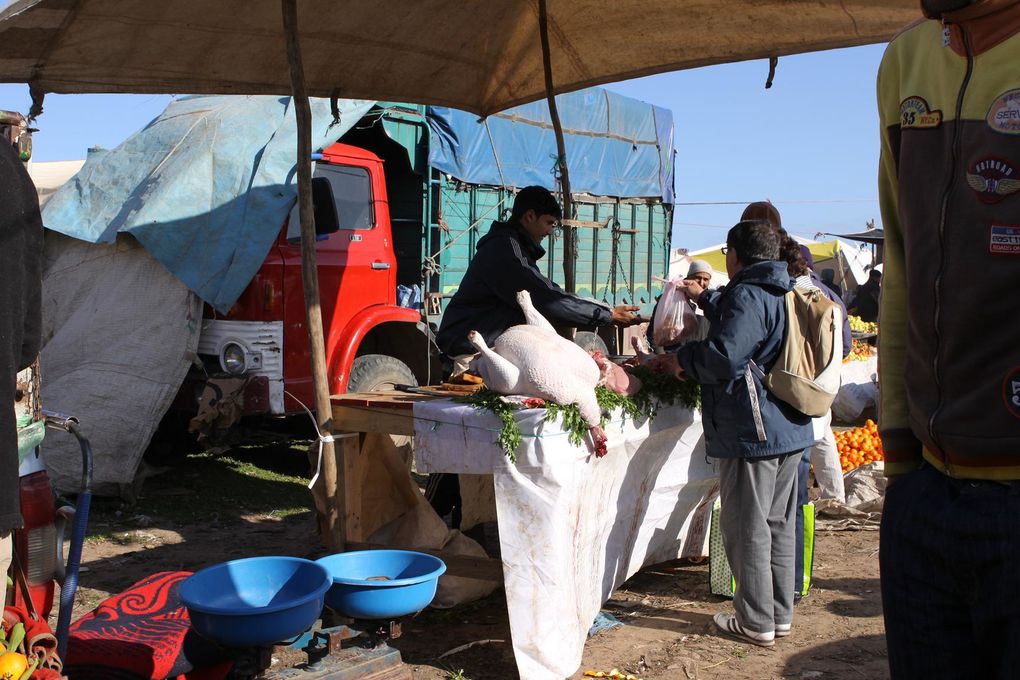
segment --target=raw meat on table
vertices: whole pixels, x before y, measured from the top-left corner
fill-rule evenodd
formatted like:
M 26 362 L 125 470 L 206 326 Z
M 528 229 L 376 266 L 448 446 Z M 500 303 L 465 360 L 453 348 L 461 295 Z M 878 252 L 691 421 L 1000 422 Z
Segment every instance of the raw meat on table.
M 600 457 L 606 454 L 606 436 L 601 427 L 601 411 L 594 391 L 601 378 L 600 368 L 584 349 L 559 335 L 552 326 L 532 305 L 530 294 L 521 290 L 516 296 L 528 323 L 509 328 L 495 340 L 493 347 L 489 348 L 481 334 L 475 331 L 469 332 L 469 339 L 480 353 L 472 362 L 472 369 L 483 377 L 486 386 L 498 393 L 542 398 L 562 404 L 575 404 L 588 425 L 596 455 Z

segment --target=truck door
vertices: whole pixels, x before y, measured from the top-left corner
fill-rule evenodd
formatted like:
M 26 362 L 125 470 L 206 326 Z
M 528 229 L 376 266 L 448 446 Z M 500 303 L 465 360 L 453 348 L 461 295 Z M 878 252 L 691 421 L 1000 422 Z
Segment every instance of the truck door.
M 335 233 L 318 237 L 316 250 L 327 360 L 327 365 L 344 328 L 354 315 L 367 307 L 395 303 L 396 273 L 395 256 L 390 235 L 388 210 L 381 177 L 376 181 L 374 175 L 381 173 L 382 163 L 376 160 L 378 168 L 325 162 L 317 162 L 313 176 L 328 178 L 334 196 L 340 229 Z M 301 394 L 311 395 L 307 332 L 301 280 L 300 225 L 295 211 L 291 216 L 285 241 L 281 246 L 286 263 L 287 317 L 295 322 L 285 324 L 287 356 L 298 361 L 288 361 L 288 388 L 304 400 Z M 296 405 L 289 402 L 288 410 Z

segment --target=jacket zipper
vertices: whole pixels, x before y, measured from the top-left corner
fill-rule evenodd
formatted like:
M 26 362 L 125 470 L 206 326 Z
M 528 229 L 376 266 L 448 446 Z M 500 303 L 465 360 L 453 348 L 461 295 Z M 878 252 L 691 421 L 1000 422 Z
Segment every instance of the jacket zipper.
M 945 233 L 951 192 L 956 182 L 962 132 L 962 111 L 966 90 L 973 72 L 974 60 L 966 30 L 963 25 L 958 24 L 966 56 L 966 69 L 960 88 L 955 109 L 955 125 L 950 152 L 949 176 L 942 198 L 938 235 L 940 251 L 940 260 L 934 283 L 934 333 L 935 343 L 932 364 L 933 375 L 938 395 L 937 403 L 928 420 L 928 435 L 940 451 L 948 475 L 952 476 L 951 464 L 935 433 L 935 422 L 944 404 L 944 394 L 940 372 L 941 330 L 941 320 L 942 278 L 947 268 L 948 252 L 945 242 L 946 238 Z

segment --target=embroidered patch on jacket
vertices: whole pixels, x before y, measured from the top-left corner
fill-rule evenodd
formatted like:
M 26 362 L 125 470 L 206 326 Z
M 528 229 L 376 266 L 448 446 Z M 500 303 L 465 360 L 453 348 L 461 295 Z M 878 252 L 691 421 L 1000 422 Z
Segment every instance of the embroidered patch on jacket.
M 919 96 L 911 96 L 902 101 L 900 107 L 900 116 L 901 128 L 936 128 L 942 123 L 942 110 L 931 110 L 926 100 Z
M 1020 88 L 1006 91 L 994 101 L 989 110 L 986 117 L 987 124 L 994 130 L 1005 134 L 1020 135 Z
M 1020 255 L 1020 226 L 1016 225 L 992 225 L 990 228 L 990 242 L 989 251 L 994 254 L 999 254 Z
M 1020 418 L 1020 366 L 1017 366 L 1006 376 L 1003 382 L 1003 400 L 1007 409 L 1015 417 Z
M 1020 190 L 1020 174 L 1010 162 L 1000 158 L 989 157 L 977 160 L 968 167 L 966 175 L 966 180 L 969 187 L 977 193 L 979 199 L 985 204 L 994 204 L 1003 200 L 1008 196 Z

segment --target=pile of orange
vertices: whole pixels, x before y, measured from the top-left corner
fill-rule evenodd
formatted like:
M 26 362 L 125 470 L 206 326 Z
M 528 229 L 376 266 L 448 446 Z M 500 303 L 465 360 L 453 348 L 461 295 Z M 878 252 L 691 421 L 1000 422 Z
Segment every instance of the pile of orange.
M 873 346 L 862 340 L 856 338 L 852 340 L 852 349 L 849 355 L 842 362 L 847 363 L 851 361 L 865 361 L 875 354 L 875 350 Z
M 845 473 L 861 465 L 884 460 L 884 454 L 876 423 L 868 418 L 864 426 L 840 432 L 835 432 L 835 437 L 842 467 L 842 471 Z

